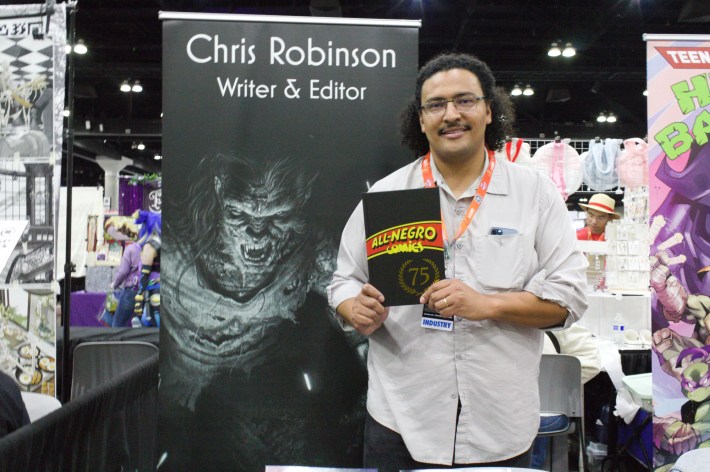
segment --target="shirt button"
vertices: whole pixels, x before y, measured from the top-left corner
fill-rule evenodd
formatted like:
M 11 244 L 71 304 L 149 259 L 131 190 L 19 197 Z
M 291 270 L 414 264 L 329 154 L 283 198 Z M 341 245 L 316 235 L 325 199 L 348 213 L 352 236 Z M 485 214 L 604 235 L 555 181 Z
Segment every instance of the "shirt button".
M 457 395 L 455 394 L 451 394 L 450 397 L 452 399 L 456 399 L 457 397 Z
M 459 242 L 457 244 L 456 242 L 456 247 L 457 249 L 461 249 L 463 246 L 463 244 Z
M 458 354 L 455 356 L 457 360 L 461 360 L 462 359 L 462 355 Z
M 454 319 L 459 322 L 463 320 L 461 317 L 457 316 L 455 316 Z

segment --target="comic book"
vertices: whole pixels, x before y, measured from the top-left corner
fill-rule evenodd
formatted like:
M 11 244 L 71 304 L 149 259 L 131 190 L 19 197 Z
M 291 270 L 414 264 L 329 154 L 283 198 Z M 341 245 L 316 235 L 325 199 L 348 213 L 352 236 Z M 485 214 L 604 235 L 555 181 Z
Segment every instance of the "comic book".
M 419 304 L 419 298 L 429 286 L 445 277 L 442 227 L 438 188 L 423 188 L 421 189 L 367 193 L 363 195 L 369 282 L 385 295 L 385 306 Z

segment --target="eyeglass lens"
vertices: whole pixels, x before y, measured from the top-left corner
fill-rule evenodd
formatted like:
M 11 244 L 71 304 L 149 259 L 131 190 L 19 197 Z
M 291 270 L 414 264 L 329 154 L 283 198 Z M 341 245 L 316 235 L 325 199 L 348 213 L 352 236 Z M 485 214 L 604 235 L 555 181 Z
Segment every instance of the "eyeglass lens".
M 479 101 L 485 98 L 472 95 L 465 95 L 467 96 L 456 97 L 452 99 L 444 100 L 446 99 L 433 100 L 426 103 L 421 108 L 429 114 L 435 115 L 442 114 L 446 109 L 449 102 L 453 103 L 458 112 L 468 112 L 475 108 Z

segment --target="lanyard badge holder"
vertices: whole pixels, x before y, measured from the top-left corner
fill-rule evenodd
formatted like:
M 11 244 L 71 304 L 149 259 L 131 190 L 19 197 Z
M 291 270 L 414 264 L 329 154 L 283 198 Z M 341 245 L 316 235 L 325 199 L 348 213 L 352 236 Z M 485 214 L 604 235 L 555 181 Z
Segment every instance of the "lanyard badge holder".
M 444 317 L 437 312 L 431 309 L 426 305 L 424 305 L 420 326 L 424 328 L 445 331 L 453 331 L 453 319 Z

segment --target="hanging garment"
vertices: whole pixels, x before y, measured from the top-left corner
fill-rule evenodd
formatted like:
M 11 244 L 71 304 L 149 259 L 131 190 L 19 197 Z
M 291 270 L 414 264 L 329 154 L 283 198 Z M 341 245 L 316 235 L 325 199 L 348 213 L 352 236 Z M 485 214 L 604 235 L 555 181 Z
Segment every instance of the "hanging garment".
M 624 141 L 624 148 L 618 160 L 618 169 L 620 182 L 623 187 L 636 188 L 650 185 L 649 184 L 648 151 L 648 145 L 643 139 L 637 138 L 631 138 Z
M 530 161 L 530 166 L 552 179 L 565 202 L 569 196 L 578 190 L 582 182 L 582 167 L 580 157 L 578 153 L 573 147 L 568 144 L 568 140 L 563 140 L 549 143 L 544 145 L 537 150 Z
M 616 162 L 620 152 L 621 140 L 615 139 L 605 139 L 604 143 L 593 140 L 590 141 L 589 151 L 584 162 L 584 173 L 583 178 L 584 182 L 591 190 L 598 191 L 608 191 L 618 186 L 619 182 L 619 178 L 616 169 Z
M 495 155 L 496 159 L 505 159 L 509 161 L 525 165 L 529 164 L 531 157 L 530 144 L 525 142 L 520 138 L 512 138 L 506 142 L 500 151 L 496 151 Z

